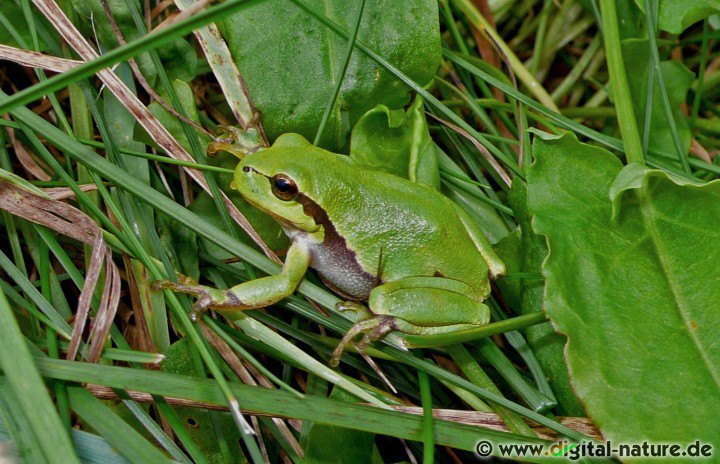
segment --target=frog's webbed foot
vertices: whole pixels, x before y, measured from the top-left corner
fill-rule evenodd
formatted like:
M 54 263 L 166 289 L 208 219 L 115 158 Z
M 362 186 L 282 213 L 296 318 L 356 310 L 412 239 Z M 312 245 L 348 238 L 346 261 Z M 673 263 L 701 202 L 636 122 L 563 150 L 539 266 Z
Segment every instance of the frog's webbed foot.
M 218 125 L 218 135 L 215 140 L 208 145 L 207 150 L 208 155 L 212 156 L 221 151 L 225 151 L 234 155 L 239 159 L 243 159 L 247 155 L 256 151 L 262 147 L 257 130 L 250 130 L 246 131 L 238 127 L 223 125 Z
M 359 334 L 364 334 L 363 339 L 355 346 L 360 353 L 372 342 L 380 339 L 390 332 L 398 328 L 395 317 L 381 315 L 366 319 L 358 322 L 353 325 L 342 339 L 332 354 L 329 365 L 333 367 L 337 366 L 345 349 L 353 340 Z

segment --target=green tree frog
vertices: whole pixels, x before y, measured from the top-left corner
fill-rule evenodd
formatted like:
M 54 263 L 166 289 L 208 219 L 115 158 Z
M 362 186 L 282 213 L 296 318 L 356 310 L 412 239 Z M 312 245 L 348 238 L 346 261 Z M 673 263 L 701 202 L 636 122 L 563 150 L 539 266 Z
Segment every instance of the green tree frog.
M 278 138 L 272 147 L 244 156 L 236 168 L 232 185 L 252 204 L 276 219 L 292 242 L 280 274 L 245 282 L 224 291 L 190 282 L 161 282 L 157 287 L 197 295 L 194 315 L 209 308 L 221 311 L 234 311 L 267 306 L 293 294 L 309 267 L 315 269 L 325 283 L 346 300 L 338 309 L 360 311 L 362 316 L 346 335 L 335 351 L 331 364 L 336 364 L 346 345 L 361 333 L 365 335 L 358 349 L 394 330 L 410 334 L 436 334 L 468 329 L 487 324 L 490 311 L 483 302 L 491 290 L 489 279 L 501 276 L 505 267 L 482 232 L 463 210 L 436 190 L 394 175 L 360 166 L 349 157 L 329 152 L 314 146 L 297 134 L 285 134 Z

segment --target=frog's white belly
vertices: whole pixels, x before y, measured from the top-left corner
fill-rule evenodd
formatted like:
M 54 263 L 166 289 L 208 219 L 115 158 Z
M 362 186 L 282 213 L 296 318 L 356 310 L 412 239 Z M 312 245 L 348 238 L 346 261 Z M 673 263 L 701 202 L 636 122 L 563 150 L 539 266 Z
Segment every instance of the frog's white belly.
M 376 277 L 362 269 L 356 259 L 354 252 L 348 248 L 344 239 L 337 234 L 334 230 L 330 231 L 326 230 L 324 242 L 319 242 L 306 232 L 292 229 L 284 228 L 286 234 L 293 240 L 307 247 L 311 254 L 311 261 L 310 266 L 317 271 L 325 283 L 335 291 L 348 299 L 357 300 L 366 300 L 373 288 L 379 284 Z

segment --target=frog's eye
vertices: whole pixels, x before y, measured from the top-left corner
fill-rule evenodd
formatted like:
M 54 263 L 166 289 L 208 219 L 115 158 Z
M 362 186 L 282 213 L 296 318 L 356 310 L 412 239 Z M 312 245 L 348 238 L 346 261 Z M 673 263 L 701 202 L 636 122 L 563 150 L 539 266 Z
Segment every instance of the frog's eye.
M 275 196 L 282 200 L 287 201 L 293 200 L 298 194 L 298 190 L 297 186 L 293 180 L 283 174 L 277 174 L 271 179 L 272 185 L 272 190 Z

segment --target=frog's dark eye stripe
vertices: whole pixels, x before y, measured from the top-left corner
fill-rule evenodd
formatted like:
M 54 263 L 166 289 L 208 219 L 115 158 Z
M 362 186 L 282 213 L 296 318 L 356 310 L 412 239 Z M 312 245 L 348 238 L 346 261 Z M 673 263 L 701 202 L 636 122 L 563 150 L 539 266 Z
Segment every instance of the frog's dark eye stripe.
M 282 200 L 287 201 L 295 199 L 298 194 L 298 190 L 297 186 L 293 180 L 283 174 L 276 174 L 271 180 L 272 186 L 272 190 L 275 196 Z

